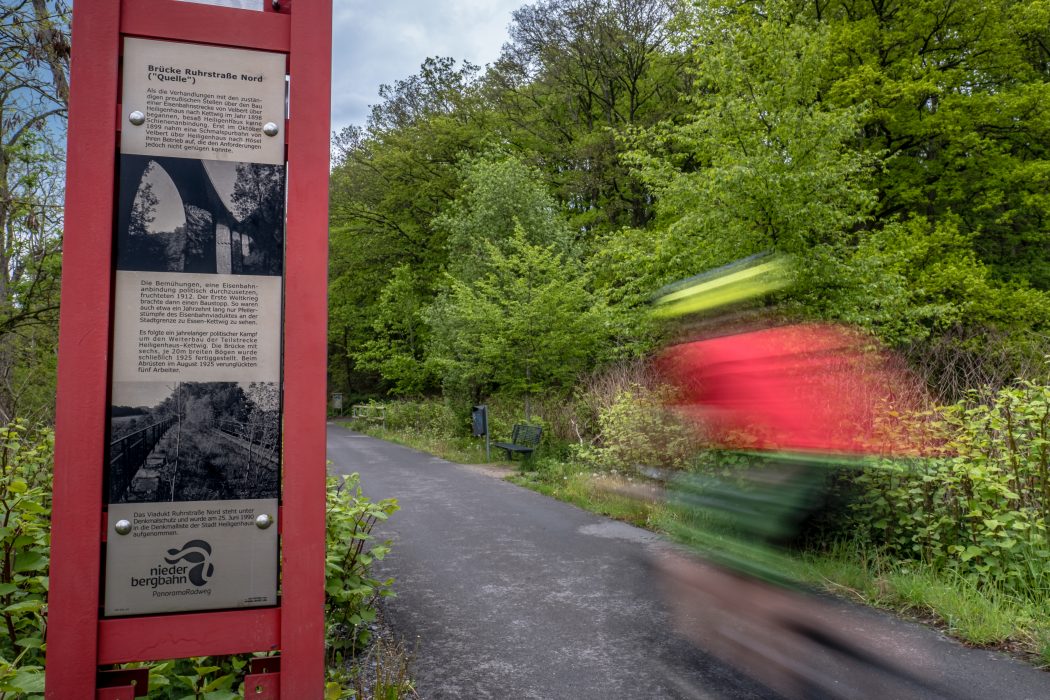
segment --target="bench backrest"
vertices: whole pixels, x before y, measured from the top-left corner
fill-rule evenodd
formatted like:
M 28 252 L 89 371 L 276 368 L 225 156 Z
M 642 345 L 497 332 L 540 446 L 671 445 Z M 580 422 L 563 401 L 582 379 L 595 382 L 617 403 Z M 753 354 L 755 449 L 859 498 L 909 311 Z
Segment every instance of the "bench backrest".
M 513 428 L 512 438 L 511 442 L 516 445 L 531 447 L 535 447 L 539 444 L 542 434 L 542 427 L 523 424 L 515 424 Z

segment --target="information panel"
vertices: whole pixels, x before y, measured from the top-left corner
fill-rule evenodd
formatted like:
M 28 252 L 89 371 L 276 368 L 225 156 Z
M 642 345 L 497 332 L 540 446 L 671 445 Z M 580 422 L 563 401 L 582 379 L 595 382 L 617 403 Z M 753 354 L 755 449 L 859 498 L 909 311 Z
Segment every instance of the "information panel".
M 282 54 L 130 38 L 125 40 L 123 88 L 125 110 L 119 169 L 108 492 L 109 508 L 104 609 L 107 616 L 276 605 L 278 573 L 277 515 L 281 464 L 281 350 L 285 185 L 284 143 L 285 59 Z
M 285 111 L 285 56 L 265 52 L 131 38 L 125 40 L 123 98 L 127 113 L 139 112 L 144 122 L 126 124 L 121 135 L 121 153 L 284 165 L 284 137 L 276 131 L 267 134 L 266 124 L 283 128 Z

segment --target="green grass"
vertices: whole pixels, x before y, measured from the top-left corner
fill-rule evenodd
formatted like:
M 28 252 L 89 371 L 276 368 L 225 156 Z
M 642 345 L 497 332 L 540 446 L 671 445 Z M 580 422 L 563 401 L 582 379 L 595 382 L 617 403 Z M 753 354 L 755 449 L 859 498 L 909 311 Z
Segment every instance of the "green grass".
M 972 581 L 950 571 L 937 570 L 920 562 L 893 562 L 854 543 L 838 543 L 821 552 L 796 553 L 788 564 L 791 574 L 802 582 L 854 600 L 932 624 L 969 645 L 1007 650 L 1037 665 L 1050 668 L 1050 600 L 1038 593 L 1025 599 L 988 586 L 977 587 Z M 530 463 L 494 461 L 490 464 L 518 468 L 509 481 L 586 510 L 658 532 L 665 532 L 673 527 L 677 514 L 664 503 L 660 487 L 640 476 L 596 471 L 540 453 Z M 348 424 L 352 429 L 464 464 L 485 463 L 484 445 L 480 440 L 467 438 L 458 439 L 384 430 L 381 426 Z
M 452 462 L 463 464 L 486 464 L 484 441 L 467 437 L 455 438 L 412 432 L 388 430 L 378 424 L 359 420 L 343 420 L 338 423 L 351 430 L 431 454 Z M 501 452 L 493 448 L 492 453 L 494 457 Z M 493 459 L 492 464 L 504 464 Z
M 875 607 L 886 609 L 936 625 L 952 636 L 973 646 L 1005 649 L 1016 653 L 1039 666 L 1050 667 L 1050 607 L 1045 600 L 1019 598 L 993 586 L 978 586 L 972 581 L 949 570 L 938 570 L 919 561 L 898 562 L 886 560 L 854 543 L 833 545 L 827 552 L 800 554 L 799 576 L 803 581 Z
M 650 529 L 659 529 L 657 525 L 665 508 L 662 502 L 651 494 L 652 488 L 647 482 L 633 477 L 577 472 L 558 468 L 552 464 L 539 461 L 535 471 L 521 471 L 508 478 L 514 483 L 592 512 Z

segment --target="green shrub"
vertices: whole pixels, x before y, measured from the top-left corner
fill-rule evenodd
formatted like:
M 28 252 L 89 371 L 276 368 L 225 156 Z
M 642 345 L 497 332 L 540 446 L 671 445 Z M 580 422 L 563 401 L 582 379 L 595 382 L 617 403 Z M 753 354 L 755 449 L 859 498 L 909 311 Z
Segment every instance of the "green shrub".
M 469 422 L 461 419 L 446 401 L 438 399 L 425 399 L 421 400 L 401 400 L 382 403 L 386 410 L 386 428 L 391 431 L 400 432 L 414 432 L 433 437 L 455 436 L 469 430 Z
M 0 635 L 0 699 L 43 692 L 43 647 L 45 632 L 45 610 L 49 557 L 52 480 L 53 432 L 48 429 L 33 429 L 20 420 L 0 428 L 0 544 L 3 559 L 0 568 L 0 605 L 2 620 Z
M 379 597 L 392 595 L 393 579 L 379 580 L 371 576 L 372 563 L 382 559 L 389 551 L 389 542 L 375 542 L 371 533 L 376 524 L 385 520 L 399 508 L 395 499 L 374 502 L 363 495 L 358 474 L 354 473 L 342 480 L 330 477 L 327 501 L 326 610 L 328 664 L 337 665 L 367 647 L 371 639 L 370 624 L 376 620 L 376 603 Z
M 854 506 L 857 525 L 873 542 L 897 558 L 921 559 L 939 567 L 951 568 L 980 582 L 999 585 L 1040 599 L 1050 590 L 1050 552 L 1047 545 L 1047 529 L 1050 524 L 1050 386 L 1024 382 L 1001 390 L 985 402 L 976 395 L 940 410 L 941 427 L 948 438 L 943 457 L 905 460 L 884 460 L 857 478 L 865 494 Z
M 583 446 L 578 450 L 580 458 L 598 468 L 634 471 L 640 466 L 655 467 L 666 469 L 682 469 L 688 466 L 698 451 L 699 446 L 692 426 L 688 425 L 666 407 L 667 396 L 661 391 L 651 391 L 639 386 L 634 386 L 621 392 L 610 406 L 601 409 L 598 419 L 600 429 L 599 444 L 595 446 Z

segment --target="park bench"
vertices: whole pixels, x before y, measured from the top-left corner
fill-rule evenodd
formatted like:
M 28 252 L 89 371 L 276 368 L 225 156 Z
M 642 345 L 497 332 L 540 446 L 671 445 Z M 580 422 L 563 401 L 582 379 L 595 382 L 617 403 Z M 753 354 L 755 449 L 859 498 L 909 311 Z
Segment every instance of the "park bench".
M 514 454 L 522 454 L 528 459 L 539 444 L 542 434 L 542 427 L 516 423 L 513 427 L 512 437 L 510 443 L 500 442 L 493 443 L 493 446 L 505 450 L 509 461 L 513 459 Z

